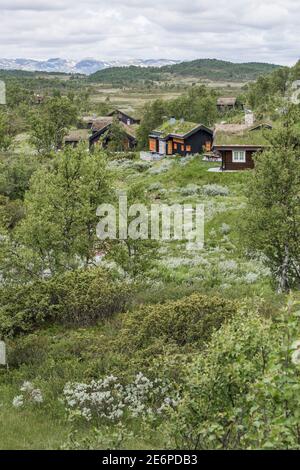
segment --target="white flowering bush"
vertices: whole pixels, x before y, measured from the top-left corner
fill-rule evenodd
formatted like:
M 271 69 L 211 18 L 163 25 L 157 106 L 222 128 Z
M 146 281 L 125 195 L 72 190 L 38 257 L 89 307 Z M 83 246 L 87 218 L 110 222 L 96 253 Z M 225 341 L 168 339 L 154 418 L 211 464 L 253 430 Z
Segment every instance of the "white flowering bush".
M 233 272 L 237 271 L 238 267 L 238 265 L 236 261 L 234 260 L 229 260 L 226 260 L 219 263 L 219 268 L 221 272 Z
M 152 175 L 157 175 L 162 174 L 168 172 L 171 167 L 172 165 L 173 167 L 173 161 L 171 160 L 164 160 L 159 166 L 155 166 L 149 169 L 148 173 Z
M 21 408 L 28 404 L 40 404 L 44 401 L 42 393 L 40 389 L 39 388 L 35 388 L 33 384 L 27 381 L 23 383 L 23 384 L 20 388 L 20 392 L 21 390 L 22 394 L 15 397 L 14 398 L 12 403 L 15 408 Z
M 168 409 L 176 407 L 179 400 L 178 395 L 170 384 L 159 379 L 152 381 L 139 372 L 131 383 L 123 385 L 116 376 L 108 376 L 102 379 L 87 384 L 81 383 L 68 383 L 64 389 L 64 399 L 66 404 L 66 408 L 70 415 L 70 418 L 82 418 L 88 421 L 95 419 L 113 422 L 118 422 L 126 417 L 130 417 L 134 418 L 151 416 L 152 417 L 159 416 Z
M 248 272 L 244 277 L 244 282 L 247 284 L 253 284 L 258 281 L 259 277 L 259 274 L 252 272 Z
M 199 190 L 199 186 L 195 184 L 188 184 L 186 187 L 181 189 L 181 194 L 184 196 L 192 196 L 197 194 Z
M 149 186 L 148 191 L 152 192 L 153 191 L 159 191 L 164 189 L 162 184 L 158 182 L 156 183 L 154 183 Z
M 203 194 L 207 196 L 228 196 L 229 194 L 229 189 L 228 187 L 215 184 L 209 184 L 203 186 L 202 189 Z
M 223 235 L 228 235 L 230 233 L 231 229 L 230 225 L 229 225 L 225 223 L 223 223 L 220 228 L 220 233 Z
M 300 341 L 298 340 L 294 342 L 291 347 L 292 353 L 292 363 L 295 365 L 300 365 Z

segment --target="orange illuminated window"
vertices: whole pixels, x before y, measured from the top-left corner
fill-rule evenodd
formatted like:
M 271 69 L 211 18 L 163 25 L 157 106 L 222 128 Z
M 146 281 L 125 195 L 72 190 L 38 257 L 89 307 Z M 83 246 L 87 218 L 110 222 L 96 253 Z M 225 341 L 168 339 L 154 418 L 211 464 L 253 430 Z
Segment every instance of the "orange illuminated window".
M 191 146 L 189 145 L 186 146 L 186 151 L 189 152 L 191 152 Z
M 184 145 L 181 145 L 181 151 L 184 151 Z
M 178 148 L 178 147 L 177 143 L 174 143 L 174 150 L 177 150 Z

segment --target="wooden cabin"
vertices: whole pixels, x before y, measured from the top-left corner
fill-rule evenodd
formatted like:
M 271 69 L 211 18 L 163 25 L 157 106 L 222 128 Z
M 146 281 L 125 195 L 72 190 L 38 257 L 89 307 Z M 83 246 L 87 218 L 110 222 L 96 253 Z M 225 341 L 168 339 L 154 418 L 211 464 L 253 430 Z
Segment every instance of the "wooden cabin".
M 213 131 L 202 124 L 198 124 L 172 118 L 161 126 L 153 131 L 149 136 L 149 148 L 151 152 L 160 154 L 161 155 L 176 155 L 176 154 L 184 156 L 190 154 L 202 153 L 204 151 L 211 151 L 213 139 Z
M 65 136 L 64 141 L 65 146 L 68 146 L 77 147 L 80 143 L 85 142 L 88 144 L 89 140 L 90 132 L 86 129 L 79 129 L 75 130 L 71 130 L 68 135 Z
M 267 134 L 272 128 L 272 126 L 268 124 L 258 124 L 250 127 L 246 124 L 221 124 L 216 126 L 214 134 L 214 139 L 213 150 L 216 155 L 222 157 L 222 164 L 221 169 L 224 171 L 231 171 L 253 169 L 254 167 L 254 161 L 253 157 L 255 153 L 263 150 L 270 145 L 267 139 Z
M 91 148 L 95 145 L 101 145 L 102 148 L 106 148 L 110 140 L 109 131 L 114 121 L 114 117 L 106 117 L 97 120 L 93 122 L 92 129 L 92 134 L 89 139 L 90 147 Z M 136 135 L 136 126 L 129 126 L 125 124 L 121 120 L 120 124 L 125 132 L 125 137 L 124 148 L 130 150 L 134 150 L 136 146 L 137 142 Z
M 229 111 L 235 109 L 237 106 L 237 99 L 234 97 L 220 97 L 217 101 L 217 105 L 218 111 L 223 112 Z
M 115 117 L 121 122 L 127 125 L 128 126 L 139 124 L 140 124 L 140 119 L 136 118 L 121 110 L 117 109 L 116 109 L 107 115 L 109 116 L 107 117 Z

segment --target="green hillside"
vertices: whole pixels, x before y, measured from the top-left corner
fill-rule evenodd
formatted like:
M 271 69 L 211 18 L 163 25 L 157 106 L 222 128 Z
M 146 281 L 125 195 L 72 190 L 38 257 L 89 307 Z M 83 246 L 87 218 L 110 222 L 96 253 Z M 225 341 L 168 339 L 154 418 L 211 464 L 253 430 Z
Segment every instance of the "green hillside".
M 201 59 L 188 62 L 184 62 L 177 64 L 160 68 L 154 67 L 147 68 L 134 66 L 126 67 L 115 67 L 99 71 L 89 77 L 92 82 L 113 83 L 125 81 L 130 82 L 135 82 L 141 80 L 147 80 L 162 81 L 167 79 L 170 75 L 175 75 L 187 77 L 188 76 L 219 81 L 225 80 L 232 81 L 245 81 L 254 80 L 259 76 L 267 74 L 280 67 L 279 65 L 260 63 L 241 63 L 241 64 L 212 59 Z
M 259 76 L 272 72 L 275 69 L 279 68 L 280 66 L 272 64 L 254 62 L 250 63 L 235 63 L 214 59 L 200 59 L 189 62 L 184 62 L 170 66 L 165 67 L 161 70 L 174 74 L 199 77 L 216 80 L 242 80 L 240 81 L 254 80 Z

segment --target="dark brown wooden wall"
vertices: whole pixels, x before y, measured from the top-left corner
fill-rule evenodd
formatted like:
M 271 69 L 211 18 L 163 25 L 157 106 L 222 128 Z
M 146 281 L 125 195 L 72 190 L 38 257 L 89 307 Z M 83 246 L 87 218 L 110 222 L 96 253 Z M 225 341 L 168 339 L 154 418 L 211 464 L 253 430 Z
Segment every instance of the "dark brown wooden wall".
M 232 162 L 232 151 L 230 150 L 223 150 L 222 152 L 221 150 L 222 158 L 222 168 L 225 170 L 234 170 L 253 169 L 254 167 L 254 161 L 252 157 L 255 153 L 257 151 L 250 150 L 246 151 L 246 162 L 244 163 L 240 163 Z

